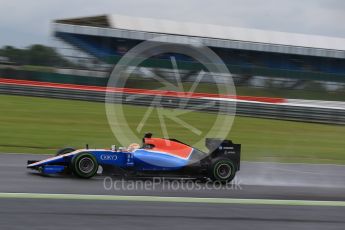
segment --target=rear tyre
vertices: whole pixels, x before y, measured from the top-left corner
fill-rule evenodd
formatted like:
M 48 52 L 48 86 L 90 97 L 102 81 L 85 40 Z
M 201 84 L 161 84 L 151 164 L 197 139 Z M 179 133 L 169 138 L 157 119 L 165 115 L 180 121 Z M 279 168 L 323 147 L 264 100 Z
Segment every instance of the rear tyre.
M 209 170 L 209 176 L 212 181 L 218 181 L 222 183 L 227 183 L 231 181 L 232 181 L 236 174 L 236 169 L 234 163 L 230 160 L 226 158 L 217 158 L 213 160 L 212 161 Z
M 57 151 L 56 156 L 58 156 L 69 153 L 75 151 L 75 149 L 70 147 L 66 147 L 68 148 L 64 148 Z
M 81 178 L 85 178 L 85 179 L 93 177 L 97 172 L 98 168 L 98 164 L 96 158 L 90 153 L 85 152 L 83 153 L 78 154 L 72 158 L 71 165 L 72 170 L 74 174 L 75 175 Z

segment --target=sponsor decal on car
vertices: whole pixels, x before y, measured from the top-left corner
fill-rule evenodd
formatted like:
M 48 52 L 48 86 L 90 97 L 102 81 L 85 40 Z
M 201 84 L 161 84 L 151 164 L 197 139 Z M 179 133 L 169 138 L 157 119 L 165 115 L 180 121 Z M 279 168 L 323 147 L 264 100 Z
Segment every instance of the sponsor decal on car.
M 100 157 L 101 160 L 110 160 L 114 161 L 117 160 L 117 155 L 102 154 Z

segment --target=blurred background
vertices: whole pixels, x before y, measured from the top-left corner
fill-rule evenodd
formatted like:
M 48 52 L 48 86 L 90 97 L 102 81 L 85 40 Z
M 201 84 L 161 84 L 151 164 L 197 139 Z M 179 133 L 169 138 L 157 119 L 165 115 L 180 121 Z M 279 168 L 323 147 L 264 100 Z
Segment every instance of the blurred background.
M 29 4 L 13 1 L 3 2 L 0 11 L 2 28 L 0 55 L 0 84 L 1 102 L 0 152 L 49 153 L 63 146 L 83 146 L 86 142 L 95 147 L 109 146 L 114 143 L 119 144 L 111 132 L 107 122 L 104 105 L 105 88 L 114 65 L 131 49 L 146 40 L 164 35 L 176 43 L 191 44 L 193 39 L 199 41 L 220 57 L 232 75 L 222 73 L 207 73 L 193 90 L 200 97 L 219 97 L 225 99 L 236 95 L 219 95 L 217 85 L 232 76 L 236 90 L 237 111 L 232 129 L 228 137 L 243 145 L 243 160 L 324 163 L 344 163 L 345 136 L 345 33 L 340 22 L 344 20 L 344 3 L 340 1 L 306 1 L 302 3 L 270 1 L 260 4 L 256 1 L 221 1 L 211 5 L 209 1 L 189 1 L 187 5 L 182 1 L 163 3 L 156 1 L 141 2 L 131 1 L 105 1 L 95 5 L 93 1 L 37 1 Z M 203 68 L 197 60 L 179 53 L 168 53 L 153 56 L 138 66 L 127 66 L 131 74 L 124 88 L 139 90 L 155 90 L 163 88 L 157 76 L 174 84 L 175 71 L 170 57 L 176 60 L 182 84 L 182 91 L 188 91 L 197 80 L 198 74 Z M 142 135 L 146 130 L 162 135 L 158 114 L 153 113 L 151 119 L 141 129 L 137 129 L 152 99 L 148 97 L 126 102 L 127 122 Z M 206 134 L 213 124 L 216 107 L 190 112 L 183 119 Z M 169 121 L 169 135 L 190 143 L 205 136 L 194 133 L 182 126 Z M 178 98 L 169 96 L 161 105 L 163 110 L 178 108 Z M 191 100 L 189 109 L 199 102 Z M 176 86 L 164 90 L 177 91 Z
M 152 0 L 0 0 L 0 229 L 147 229 L 221 229 L 344 229 L 345 223 L 345 31 L 345 0 L 176 0 L 172 1 Z M 234 180 L 226 185 L 197 181 L 193 178 L 168 178 L 164 181 L 150 178 L 138 179 L 124 173 L 123 177 L 109 177 L 100 174 L 89 180 L 79 179 L 73 176 L 36 174 L 26 168 L 27 160 L 42 160 L 55 155 L 56 151 L 65 147 L 110 149 L 111 145 L 126 146 L 132 142 L 140 142 L 145 132 L 151 132 L 156 137 L 174 138 L 205 151 L 204 139 L 208 137 L 226 138 L 241 146 L 241 167 Z M 149 47 L 145 41 L 155 39 L 156 48 L 132 55 L 133 48 L 140 46 Z M 192 48 L 197 53 L 204 50 L 206 46 L 210 54 L 201 60 L 182 51 Z M 107 89 L 109 79 L 117 80 L 126 79 L 124 85 L 116 84 Z M 174 44 L 181 49 L 168 51 L 161 48 L 163 44 Z M 115 113 L 109 118 L 108 105 L 113 106 Z M 119 62 L 127 59 L 133 61 L 122 67 Z M 134 134 L 127 142 L 119 139 Z M 121 71 L 110 74 L 119 65 Z M 220 71 L 211 71 L 205 64 Z M 111 100 L 106 100 L 106 95 L 111 95 Z

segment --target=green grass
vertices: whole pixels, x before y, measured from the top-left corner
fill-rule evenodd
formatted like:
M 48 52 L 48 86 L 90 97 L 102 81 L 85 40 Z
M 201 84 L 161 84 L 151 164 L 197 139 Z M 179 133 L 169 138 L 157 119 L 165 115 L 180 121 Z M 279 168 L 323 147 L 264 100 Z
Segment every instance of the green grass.
M 236 94 L 238 95 L 268 97 L 277 97 L 295 99 L 325 100 L 338 101 L 344 101 L 345 95 L 344 89 L 340 89 L 337 91 L 328 91 L 323 88 L 320 84 L 316 83 L 309 83 L 308 88 L 300 89 L 289 89 L 270 87 L 269 90 L 266 88 L 242 86 L 236 86 Z M 129 78 L 126 83 L 125 87 L 132 88 L 156 89 L 163 86 L 162 84 L 156 81 L 141 80 L 137 78 Z M 218 94 L 219 90 L 216 84 L 204 83 L 200 82 L 194 90 L 195 92 L 206 93 L 213 93 Z M 183 85 L 185 91 L 189 90 L 193 84 L 189 82 L 184 82 Z
M 0 152 L 41 153 L 54 153 L 56 149 L 66 146 L 82 147 L 87 143 L 92 147 L 99 148 L 110 147 L 111 144 L 118 144 L 113 135 L 107 122 L 104 103 L 99 103 L 65 100 L 0 95 Z M 345 126 L 328 125 L 320 124 L 240 117 L 235 117 L 232 129 L 228 137 L 237 143 L 242 143 L 242 159 L 253 161 L 302 162 L 315 163 L 330 163 L 345 164 Z M 189 112 L 179 117 L 205 133 L 214 123 L 215 115 L 210 113 Z M 171 120 L 166 121 L 170 137 L 176 138 L 188 143 L 194 143 L 199 137 Z M 127 121 L 132 128 L 136 128 L 147 108 L 134 106 L 124 106 Z M 161 128 L 158 121 L 158 116 L 155 111 L 140 132 L 151 131 L 158 136 L 162 134 Z M 123 124 L 116 124 L 116 128 L 125 134 L 127 130 L 123 130 Z M 161 109 L 172 114 L 175 110 Z

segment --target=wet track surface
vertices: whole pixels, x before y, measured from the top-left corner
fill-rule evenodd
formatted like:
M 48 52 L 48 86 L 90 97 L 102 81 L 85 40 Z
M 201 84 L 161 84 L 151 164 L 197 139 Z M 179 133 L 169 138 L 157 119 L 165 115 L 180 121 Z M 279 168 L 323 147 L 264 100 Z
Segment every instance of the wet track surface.
M 123 201 L 60 200 L 9 199 L 0 199 L 0 229 L 25 229 L 29 226 L 45 229 L 90 229 L 98 227 L 109 229 L 130 227 L 132 229 L 152 228 L 165 229 L 177 228 L 188 229 L 208 229 L 213 226 L 222 227 L 233 227 L 237 229 L 252 229 L 256 227 L 267 229 L 345 229 L 345 207 L 292 206 L 276 205 L 208 204 Z M 255 199 L 319 200 L 345 201 L 345 166 L 292 164 L 256 163 L 243 162 L 241 170 L 232 186 L 211 188 L 205 185 L 197 186 L 191 182 L 179 182 L 167 185 L 150 180 L 148 186 L 142 186 L 145 181 L 139 180 L 137 190 L 132 190 L 135 180 L 121 180 L 115 178 L 104 180 L 105 177 L 99 176 L 89 180 L 83 180 L 71 177 L 45 177 L 31 173 L 25 167 L 27 159 L 44 159 L 48 156 L 36 155 L 26 155 L 0 154 L 0 193 L 43 193 L 66 194 L 91 194 L 180 197 L 207 197 Z
M 263 205 L 239 205 L 193 204 L 171 203 L 167 204 L 161 203 L 139 202 L 72 201 L 61 201 L 49 200 L 48 202 L 33 200 L 13 200 L 8 199 L 1 200 L 0 229 L 10 229 L 14 226 L 19 226 L 14 229 L 30 229 L 30 225 L 35 229 L 209 229 L 213 228 L 222 229 L 254 229 L 258 228 L 267 229 L 344 229 L 345 224 L 344 215 L 344 208 L 330 207 L 300 207 L 286 206 L 286 207 Z
M 26 161 L 29 159 L 43 159 L 49 157 L 45 155 L 26 155 L 0 154 L 0 192 L 37 193 L 61 193 L 84 194 L 130 195 L 172 196 L 201 197 L 252 198 L 283 199 L 333 200 L 340 200 L 345 201 L 345 166 L 325 165 L 285 164 L 261 163 L 256 163 L 242 162 L 240 171 L 234 181 L 234 185 L 227 188 L 202 186 L 198 187 L 188 182 L 184 187 L 180 184 L 172 183 L 170 187 L 160 183 L 152 181 L 148 180 L 148 187 L 138 186 L 137 190 L 132 190 L 131 187 L 135 181 L 131 180 L 126 180 L 122 181 L 118 178 L 114 178 L 105 180 L 105 176 L 98 176 L 88 180 L 80 179 L 68 176 L 42 176 L 30 170 L 26 169 Z M 139 185 L 144 181 L 138 180 Z

